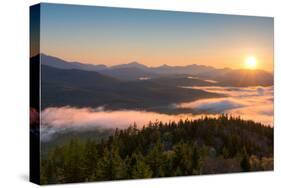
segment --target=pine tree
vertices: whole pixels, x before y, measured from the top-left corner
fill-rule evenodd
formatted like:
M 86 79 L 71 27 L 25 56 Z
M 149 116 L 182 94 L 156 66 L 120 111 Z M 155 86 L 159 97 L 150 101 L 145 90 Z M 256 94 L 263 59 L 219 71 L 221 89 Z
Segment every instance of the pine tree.
M 192 174 L 200 174 L 201 161 L 201 157 L 199 149 L 197 145 L 195 145 L 193 146 L 192 157 Z
M 135 152 L 132 156 L 132 159 L 130 171 L 131 177 L 129 177 L 133 179 L 146 178 L 151 178 L 152 176 L 152 172 L 148 165 L 145 163 L 144 158 L 140 153 L 136 154 Z
M 192 153 L 191 153 L 189 145 L 185 143 L 181 142 L 175 146 L 175 157 L 174 161 L 175 167 L 179 167 L 182 173 L 184 173 L 181 175 L 188 175 L 192 174 L 192 159 L 191 157 Z
M 160 177 L 164 175 L 163 168 L 164 155 L 163 154 L 163 146 L 160 141 L 159 139 L 156 144 L 154 146 L 149 152 L 147 155 L 146 160 L 146 162 L 150 167 L 153 173 L 152 176 L 155 177 Z
M 116 148 L 111 149 L 110 152 L 106 147 L 103 153 L 103 156 L 99 161 L 97 165 L 96 174 L 97 181 L 98 180 L 114 180 L 121 179 L 125 178 L 125 173 L 126 171 L 125 166 L 120 156 L 119 157 L 118 149 Z
M 98 156 L 98 152 L 97 150 L 95 141 L 88 141 L 85 146 L 84 156 L 84 160 L 83 163 L 85 170 L 85 180 L 87 181 L 91 181 L 95 180 L 96 174 L 95 170 L 97 166 Z
M 244 146 L 242 156 L 242 161 L 241 159 L 240 165 L 243 171 L 246 172 L 250 170 L 250 166 L 249 157 L 246 149 L 245 148 Z
M 85 177 L 84 173 L 83 158 L 83 145 L 77 140 L 79 139 L 72 139 L 64 152 L 64 160 L 63 173 L 62 171 L 63 175 L 64 173 L 63 182 L 80 182 L 85 180 L 84 177 Z

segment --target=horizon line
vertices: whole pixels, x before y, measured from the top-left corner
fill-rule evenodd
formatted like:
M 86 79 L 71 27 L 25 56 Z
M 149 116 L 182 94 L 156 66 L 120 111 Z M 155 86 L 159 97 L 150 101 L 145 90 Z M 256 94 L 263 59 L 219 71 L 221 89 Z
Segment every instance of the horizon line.
M 104 66 L 108 68 L 110 68 L 121 65 L 126 65 L 134 63 L 136 63 L 140 65 L 144 66 L 148 68 L 157 68 L 165 66 L 172 67 L 186 67 L 194 65 L 197 66 L 202 66 L 217 69 L 222 69 L 239 70 L 256 71 L 264 71 L 272 74 L 274 73 L 274 69 L 271 71 L 266 70 L 262 69 L 256 69 L 252 70 L 243 68 L 238 69 L 234 69 L 229 67 L 222 67 L 222 68 L 210 65 L 198 64 L 194 63 L 183 65 L 176 65 L 162 64 L 158 66 L 149 66 L 145 64 L 143 64 L 136 60 L 130 61 L 126 63 L 122 63 L 114 65 L 99 64 L 87 63 L 75 60 L 67 60 L 63 58 L 52 55 L 42 52 L 41 52 L 34 55 L 30 55 L 30 58 L 37 57 L 35 56 L 41 55 L 39 56 L 43 55 L 58 59 L 66 62 L 67 63 L 77 63 L 87 65 L 100 66 L 100 65 Z

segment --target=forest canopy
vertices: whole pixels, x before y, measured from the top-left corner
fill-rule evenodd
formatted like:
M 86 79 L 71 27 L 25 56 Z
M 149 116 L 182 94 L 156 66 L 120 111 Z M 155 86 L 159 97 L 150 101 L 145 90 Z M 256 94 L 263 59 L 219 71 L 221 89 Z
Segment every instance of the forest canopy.
M 67 183 L 78 182 L 149 178 L 180 176 L 206 174 L 228 173 L 250 171 L 273 170 L 273 128 L 265 126 L 259 123 L 243 120 L 238 117 L 233 117 L 226 115 L 222 115 L 217 118 L 203 117 L 196 120 L 181 120 L 177 122 L 162 123 L 161 121 L 151 122 L 147 125 L 138 129 L 136 123 L 126 129 L 117 129 L 105 139 L 103 138 L 98 140 L 93 138 L 82 139 L 78 137 L 73 137 L 67 141 L 48 150 L 41 158 L 41 184 Z

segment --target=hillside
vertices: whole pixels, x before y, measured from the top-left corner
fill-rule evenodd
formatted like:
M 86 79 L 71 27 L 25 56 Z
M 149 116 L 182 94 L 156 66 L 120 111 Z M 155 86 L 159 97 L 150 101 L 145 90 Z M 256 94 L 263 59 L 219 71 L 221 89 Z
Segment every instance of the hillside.
M 162 82 L 150 80 L 139 81 L 141 80 L 133 81 L 123 81 L 92 71 L 86 71 L 74 69 L 67 70 L 54 68 L 43 64 L 41 68 L 42 76 L 42 108 L 53 106 L 67 106 L 67 105 L 79 107 L 95 107 L 104 106 L 108 109 L 135 109 L 161 111 L 170 111 L 168 106 L 173 103 L 192 101 L 196 99 L 205 98 L 224 96 L 220 94 L 217 94 L 195 89 L 187 89 L 179 88 L 177 84 L 166 84 Z

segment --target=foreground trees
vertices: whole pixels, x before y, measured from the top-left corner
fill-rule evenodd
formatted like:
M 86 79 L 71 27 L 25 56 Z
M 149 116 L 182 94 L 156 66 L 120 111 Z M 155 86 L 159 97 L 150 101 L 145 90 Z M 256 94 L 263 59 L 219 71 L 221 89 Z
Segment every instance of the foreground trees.
M 237 172 L 248 171 L 273 170 L 273 128 L 267 127 L 252 121 L 246 121 L 239 119 L 223 115 L 218 118 L 202 118 L 198 120 L 191 121 L 187 120 L 183 121 L 166 123 L 158 122 L 151 123 L 139 130 L 135 125 L 123 130 L 116 130 L 114 134 L 107 139 L 98 141 L 94 139 L 82 140 L 78 138 L 74 138 L 62 145 L 49 150 L 46 154 L 42 156 L 41 165 L 41 183 L 43 184 L 108 180 L 131 179 L 177 176 L 203 174 Z

